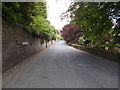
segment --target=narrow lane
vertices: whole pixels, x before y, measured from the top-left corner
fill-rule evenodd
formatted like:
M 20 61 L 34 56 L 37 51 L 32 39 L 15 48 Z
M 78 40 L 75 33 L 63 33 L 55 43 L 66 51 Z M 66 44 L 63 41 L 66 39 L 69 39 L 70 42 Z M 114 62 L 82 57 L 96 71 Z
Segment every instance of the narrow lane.
M 29 58 L 25 61 L 14 68 L 10 70 L 3 74 L 3 88 L 117 88 L 118 86 L 118 66 L 117 64 L 99 57 L 91 55 L 82 51 L 75 49 L 74 48 L 67 45 L 66 45 L 64 41 L 60 41 L 55 44 L 51 46 L 42 52 L 35 55 Z

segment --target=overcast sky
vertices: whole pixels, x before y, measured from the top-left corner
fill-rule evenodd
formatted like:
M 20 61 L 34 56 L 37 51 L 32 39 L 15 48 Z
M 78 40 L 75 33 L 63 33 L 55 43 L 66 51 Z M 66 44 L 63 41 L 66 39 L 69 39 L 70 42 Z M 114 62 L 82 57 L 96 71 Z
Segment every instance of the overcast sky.
M 54 25 L 56 29 L 62 29 L 63 26 L 67 24 L 67 20 L 66 19 L 62 21 L 60 19 L 60 15 L 67 10 L 70 5 L 70 0 L 47 0 L 47 4 L 48 8 L 47 7 L 48 12 L 47 10 L 48 14 L 48 20 L 50 21 L 51 25 Z

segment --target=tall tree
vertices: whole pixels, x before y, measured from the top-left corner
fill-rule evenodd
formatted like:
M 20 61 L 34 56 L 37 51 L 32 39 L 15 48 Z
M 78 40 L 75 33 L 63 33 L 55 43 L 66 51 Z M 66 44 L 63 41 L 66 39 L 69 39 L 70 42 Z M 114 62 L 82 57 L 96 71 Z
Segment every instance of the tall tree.
M 48 41 L 52 39 L 54 37 L 55 40 L 55 29 L 54 27 L 50 25 L 49 21 L 47 19 L 47 13 L 46 2 L 4 2 L 3 4 L 3 8 L 2 10 L 3 12 L 2 17 L 3 15 L 3 20 L 16 23 L 19 25 L 21 25 L 29 32 L 33 35 L 39 37 L 44 41 L 44 40 Z
M 70 7 L 67 12 L 63 14 L 62 17 L 63 20 L 66 16 L 66 14 L 69 18 L 72 18 L 71 22 L 72 22 L 76 25 L 83 29 L 84 34 L 85 34 L 84 36 L 89 39 L 94 43 L 94 45 L 101 47 L 106 47 L 106 46 L 111 48 L 114 47 L 120 47 L 120 16 L 120 2 L 74 2 Z M 67 13 L 69 13 L 69 17 Z

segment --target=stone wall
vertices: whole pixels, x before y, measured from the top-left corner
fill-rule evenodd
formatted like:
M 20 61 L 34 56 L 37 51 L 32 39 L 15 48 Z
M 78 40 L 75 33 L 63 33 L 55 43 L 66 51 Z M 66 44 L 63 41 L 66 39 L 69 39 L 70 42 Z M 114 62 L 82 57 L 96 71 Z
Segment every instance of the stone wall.
M 46 43 L 41 44 L 40 39 L 35 37 L 34 37 L 28 33 L 24 30 L 21 29 L 16 26 L 11 24 L 11 25 L 5 22 L 3 22 L 2 25 L 2 71 L 4 72 L 11 68 L 12 67 L 13 67 L 22 61 L 31 56 L 37 52 L 45 48 L 46 48 Z M 51 42 L 47 43 L 48 47 L 51 43 L 49 43 Z
M 77 45 L 69 44 L 70 45 L 78 49 L 85 51 L 94 55 L 96 55 L 104 58 L 118 62 L 120 62 L 120 52 L 111 50 L 107 50 L 99 48 L 86 46 Z

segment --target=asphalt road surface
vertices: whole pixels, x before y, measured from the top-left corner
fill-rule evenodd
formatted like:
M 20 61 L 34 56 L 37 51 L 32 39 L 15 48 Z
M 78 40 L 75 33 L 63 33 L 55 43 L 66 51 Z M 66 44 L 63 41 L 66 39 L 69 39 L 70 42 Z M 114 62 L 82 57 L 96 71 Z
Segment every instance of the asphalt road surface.
M 118 64 L 105 59 L 101 58 L 97 56 L 94 56 L 85 52 L 75 49 L 74 48 L 67 45 L 66 45 L 64 41 L 60 41 L 49 47 L 43 51 L 34 55 L 26 60 L 15 67 L 11 69 L 3 74 L 3 88 L 118 88 Z

